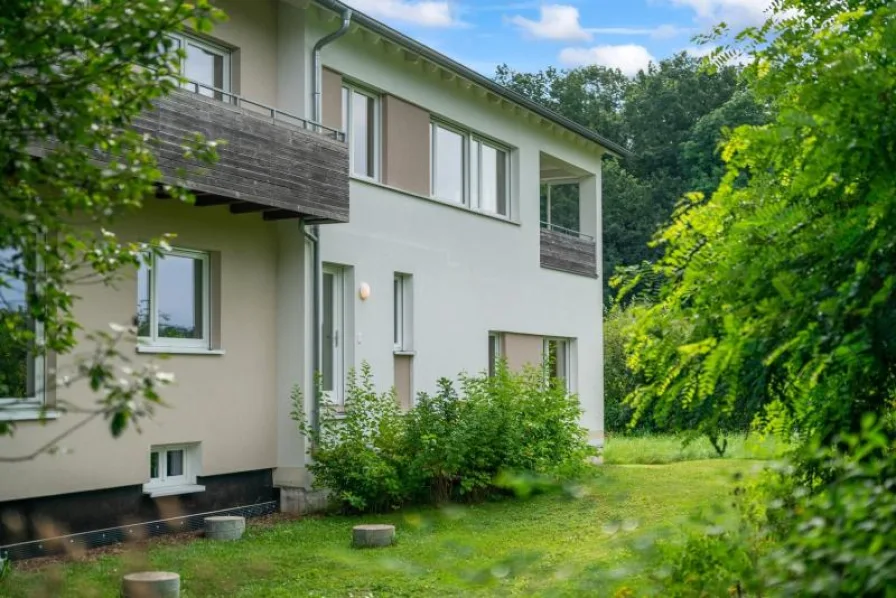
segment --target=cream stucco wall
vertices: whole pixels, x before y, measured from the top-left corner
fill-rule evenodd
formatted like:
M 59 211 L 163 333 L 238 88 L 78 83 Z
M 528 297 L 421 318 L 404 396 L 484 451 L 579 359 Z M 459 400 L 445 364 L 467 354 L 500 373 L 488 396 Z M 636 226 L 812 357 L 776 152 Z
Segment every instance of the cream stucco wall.
M 263 103 L 272 106 L 276 106 L 278 90 L 278 18 L 279 6 L 276 0 L 214 0 L 214 5 L 224 11 L 228 16 L 227 20 L 216 25 L 209 36 L 237 49 L 233 57 L 233 80 L 235 91 L 250 100 Z
M 233 216 L 224 208 L 196 208 L 169 201 L 151 200 L 140 213 L 122 220 L 114 230 L 124 239 L 147 239 L 163 233 L 177 232 L 176 246 L 220 252 L 221 347 L 225 355 L 179 355 L 160 362 L 163 370 L 174 373 L 178 382 L 162 391 L 167 407 L 158 408 L 154 418 L 141 422 L 142 434 L 131 428 L 119 439 L 111 439 L 106 422 L 97 421 L 80 430 L 61 443 L 64 452 L 17 464 L 0 463 L 0 501 L 144 483 L 148 480 L 148 457 L 150 445 L 201 442 L 201 476 L 268 468 L 276 466 L 276 323 L 278 242 L 274 227 L 256 215 Z M 136 307 L 136 283 L 132 275 L 112 289 L 101 286 L 81 286 L 73 289 L 81 297 L 74 313 L 85 330 L 108 329 L 108 322 L 130 322 Z M 15 437 L 0 437 L 0 456 L 24 455 L 78 421 L 78 416 L 68 415 L 42 425 L 35 422 L 20 422 Z M 89 406 L 96 398 L 83 384 L 57 394 L 77 404 Z M 61 373 L 73 363 L 71 355 L 57 360 Z M 149 358 L 126 348 L 125 353 L 138 362 Z

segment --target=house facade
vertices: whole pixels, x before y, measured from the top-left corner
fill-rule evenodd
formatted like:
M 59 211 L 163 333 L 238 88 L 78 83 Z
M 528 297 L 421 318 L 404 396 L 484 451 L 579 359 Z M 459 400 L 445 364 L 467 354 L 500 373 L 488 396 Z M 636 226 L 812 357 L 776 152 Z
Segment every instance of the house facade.
M 121 238 L 139 240 L 175 232 L 172 252 L 129 276 L 115 288 L 78 288 L 77 316 L 85 330 L 107 329 L 110 322 L 138 324 L 134 360 L 166 358 L 160 365 L 177 377 L 153 418 L 113 441 L 103 421 L 94 421 L 62 442 L 58 453 L 18 463 L 0 463 L 0 548 L 37 539 L 252 505 L 276 505 L 281 488 L 309 488 L 305 440 L 290 417 L 292 389 L 301 388 L 308 413 L 315 411 L 314 373 L 319 370 L 324 393 L 335 402 L 345 401 L 345 379 L 352 367 L 369 362 L 379 388 L 394 387 L 403 406 L 411 406 L 417 392 L 434 390 L 437 378 L 490 370 L 503 357 L 513 369 L 552 356 L 554 371 L 582 401 L 584 425 L 597 445 L 603 437 L 600 163 L 604 153 L 619 151 L 612 143 L 497 86 L 489 80 L 335 0 L 219 0 L 229 19 L 208 35 L 185 34 L 178 39 L 187 54 L 183 74 L 193 83 L 157 103 L 135 126 L 171 143 L 158 150 L 163 173 L 178 168 L 177 140 L 195 131 L 226 140 L 219 163 L 187 178 L 198 199 L 193 207 L 157 198 L 115 228 Z M 75 415 L 52 412 L 54 400 L 89 405 L 94 398 L 85 385 L 53 390 L 33 393 L 34 408 L 1 415 L 18 419 L 16 436 L 0 438 L 0 455 L 26 455 L 75 422 Z M 73 357 L 62 356 L 31 370 L 49 379 L 73 365 Z M 50 410 L 46 422 L 34 421 L 40 403 Z

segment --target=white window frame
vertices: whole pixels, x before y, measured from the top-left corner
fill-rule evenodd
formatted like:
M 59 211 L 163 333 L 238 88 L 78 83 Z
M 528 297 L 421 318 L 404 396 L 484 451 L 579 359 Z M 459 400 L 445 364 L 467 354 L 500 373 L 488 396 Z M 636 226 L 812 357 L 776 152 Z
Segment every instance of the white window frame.
M 490 357 L 493 352 L 494 358 L 494 363 L 490 362 L 487 364 L 488 368 L 488 375 L 491 377 L 497 374 L 498 364 L 504 356 L 503 346 L 504 342 L 504 337 L 503 333 L 495 332 L 489 332 L 488 336 L 489 350 L 490 354 L 487 356 Z
M 194 339 L 158 337 L 158 299 L 157 266 L 158 256 L 154 254 L 150 257 L 149 274 L 149 326 L 150 336 L 142 336 L 138 338 L 138 343 L 142 346 L 173 349 L 191 349 L 210 350 L 210 310 L 211 304 L 210 297 L 211 293 L 210 284 L 210 253 L 201 251 L 179 248 L 172 248 L 165 252 L 165 256 L 181 257 L 198 260 L 202 263 L 202 338 Z
M 0 406 L 3 410 L 0 414 L 0 420 L 18 419 L 16 416 L 26 412 L 32 412 L 45 406 L 46 392 L 46 360 L 42 351 L 32 355 L 34 375 L 34 396 L 26 397 L 0 397 Z M 35 321 L 35 344 L 42 346 L 45 339 L 43 322 Z M 38 255 L 35 261 L 35 278 L 40 279 L 40 275 L 44 269 L 44 264 Z
M 571 375 L 572 369 L 571 365 L 572 353 L 572 339 L 559 337 L 545 337 L 543 341 L 543 360 L 545 363 L 545 370 L 544 374 L 546 383 L 550 381 L 551 375 L 547 361 L 550 355 L 550 342 L 560 343 L 558 349 L 562 348 L 562 371 L 558 371 L 558 377 L 562 377 L 567 392 L 571 392 L 572 387 L 571 380 Z M 560 355 L 560 349 L 557 354 Z
M 412 351 L 412 346 L 413 280 L 413 275 L 395 272 L 393 282 L 394 303 L 393 308 L 393 339 L 394 351 L 398 353 L 407 353 Z
M 344 406 L 345 396 L 346 361 L 345 332 L 347 316 L 346 311 L 346 268 L 338 266 L 325 264 L 322 269 L 322 275 L 333 275 L 333 335 L 334 341 L 332 347 L 321 346 L 322 351 L 332 351 L 333 386 L 332 390 L 323 392 L 330 393 L 329 400 L 339 406 Z M 323 329 L 325 319 L 321 316 L 321 345 L 326 335 Z M 321 295 L 323 292 L 323 286 L 321 286 Z
M 189 34 L 180 33 L 170 36 L 178 42 L 178 48 L 183 50 L 186 54 L 186 45 L 191 44 L 211 53 L 219 55 L 223 58 L 223 86 L 219 89 L 227 94 L 232 93 L 232 58 L 233 50 L 222 45 L 211 42 Z M 186 77 L 186 59 L 185 57 L 180 61 L 179 68 L 179 73 L 182 77 Z M 195 85 L 191 83 L 182 83 L 183 88 L 199 93 L 202 88 L 197 89 Z
M 343 128 L 349 149 L 349 171 L 351 176 L 360 179 L 377 182 L 380 180 L 381 166 L 381 94 L 349 82 L 343 81 L 342 88 L 343 118 Z M 353 95 L 355 92 L 374 101 L 373 122 L 369 125 L 371 129 L 368 133 L 372 135 L 373 156 L 368 157 L 373 163 L 373 175 L 360 174 L 355 171 L 355 152 L 353 135 L 354 109 Z
M 468 141 L 469 147 L 468 155 L 470 160 L 474 159 L 473 153 L 473 146 L 477 143 L 503 153 L 505 162 L 505 187 L 506 197 L 504 198 L 506 213 L 494 212 L 482 208 L 482 178 L 483 169 L 481 148 L 476 154 L 477 166 L 476 170 L 477 174 L 476 181 L 470 175 L 471 196 L 473 184 L 477 187 L 477 191 L 475 195 L 477 200 L 477 205 L 472 207 L 478 211 L 498 217 L 502 218 L 509 219 L 511 215 L 511 199 L 512 195 L 511 184 L 512 179 L 511 174 L 511 151 L 505 146 L 478 135 L 471 134 Z
M 150 466 L 148 474 L 148 480 L 143 486 L 144 493 L 149 494 L 153 497 L 204 491 L 205 487 L 196 484 L 200 466 L 199 444 L 174 444 L 172 445 L 159 445 L 150 447 Z M 170 451 L 183 451 L 183 474 L 176 476 L 167 476 L 167 456 Z M 158 453 L 158 477 L 152 479 L 151 460 L 154 453 Z
M 461 205 L 476 212 L 507 220 L 511 220 L 513 203 L 512 172 L 512 148 L 482 135 L 433 117 L 430 128 L 430 179 L 431 183 L 430 196 L 434 199 L 453 205 Z M 437 131 L 438 127 L 461 136 L 463 153 L 462 166 L 462 200 L 459 204 L 449 199 L 440 197 L 437 193 L 437 174 L 438 154 Z M 505 156 L 505 164 L 506 214 L 486 210 L 481 208 L 482 188 L 482 168 L 481 151 L 474 156 L 473 150 L 475 142 L 502 152 Z M 472 174 L 472 163 L 475 158 L 477 176 L 474 182 Z M 476 205 L 472 205 L 474 184 L 476 188 Z

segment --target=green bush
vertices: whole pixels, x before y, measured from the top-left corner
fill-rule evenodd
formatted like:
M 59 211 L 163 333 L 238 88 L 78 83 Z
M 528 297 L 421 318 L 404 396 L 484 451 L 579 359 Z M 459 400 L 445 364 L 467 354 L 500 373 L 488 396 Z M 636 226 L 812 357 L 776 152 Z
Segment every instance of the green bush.
M 840 597 L 863 596 L 896 597 L 896 444 L 885 428 L 866 419 L 861 434 L 842 436 L 830 446 L 813 446 L 797 458 L 796 466 L 787 465 L 767 472 L 753 488 L 735 491 L 739 517 L 709 523 L 703 533 L 689 533 L 683 542 L 653 547 L 650 577 L 662 595 L 674 597 L 729 595 L 742 596 L 819 596 Z
M 414 407 L 405 415 L 400 414 L 394 394 L 373 391 L 370 368 L 365 363 L 358 383 L 351 374 L 344 414 L 335 418 L 333 406 L 327 404 L 319 432 L 312 430 L 300 408 L 295 411 L 301 429 L 312 441 L 314 463 L 309 467 L 318 486 L 329 488 L 342 509 L 357 511 L 381 511 L 406 504 L 480 499 L 500 491 L 507 474 L 534 474 L 541 484 L 544 476 L 557 480 L 577 478 L 588 469 L 587 458 L 592 452 L 584 429 L 579 424 L 581 413 L 576 396 L 567 394 L 562 385 L 546 383 L 542 369 L 530 368 L 521 373 L 510 372 L 502 363 L 493 377 L 461 375 L 456 383 L 446 379 L 439 380 L 439 391 L 432 395 L 421 393 Z

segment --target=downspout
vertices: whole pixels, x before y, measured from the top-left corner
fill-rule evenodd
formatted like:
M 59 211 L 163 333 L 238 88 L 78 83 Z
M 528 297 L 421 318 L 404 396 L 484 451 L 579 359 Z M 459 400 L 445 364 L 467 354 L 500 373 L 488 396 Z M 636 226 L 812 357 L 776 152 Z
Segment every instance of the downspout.
M 314 365 L 314 378 L 312 391 L 313 399 L 311 419 L 312 429 L 316 431 L 320 431 L 320 410 L 321 400 L 319 384 L 317 380 L 318 372 L 322 372 L 322 337 L 321 333 L 322 319 L 321 285 L 322 277 L 322 262 L 320 246 L 320 234 L 319 225 L 314 225 L 307 234 L 313 245 L 313 336 L 312 361 Z M 320 124 L 322 120 L 322 73 L 321 52 L 324 47 L 346 34 L 350 26 L 353 13 L 351 9 L 343 6 L 342 23 L 339 29 L 327 35 L 316 42 L 313 48 L 312 57 L 312 121 L 316 124 Z

